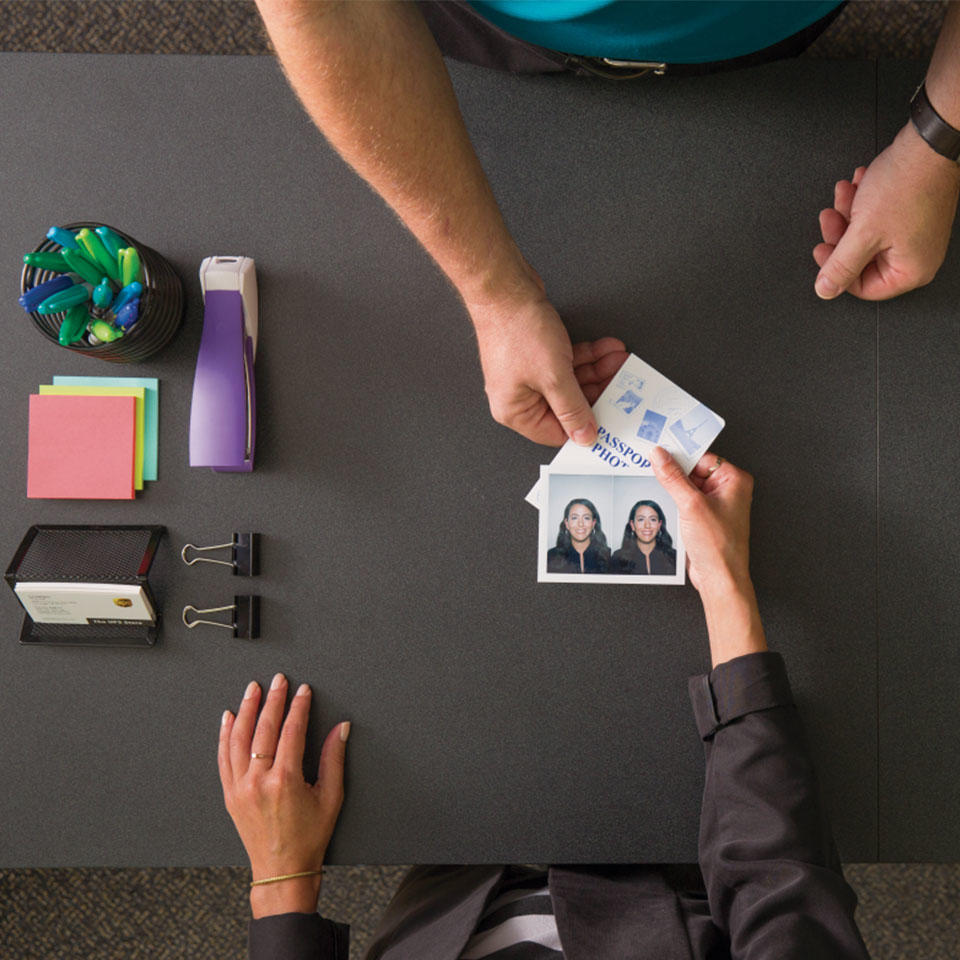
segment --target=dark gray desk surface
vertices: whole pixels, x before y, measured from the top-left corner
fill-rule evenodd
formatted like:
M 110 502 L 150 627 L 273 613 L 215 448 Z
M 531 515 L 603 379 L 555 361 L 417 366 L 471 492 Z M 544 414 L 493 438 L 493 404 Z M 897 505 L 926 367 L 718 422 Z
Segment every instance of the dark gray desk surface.
M 694 860 L 703 762 L 686 695 L 686 677 L 709 667 L 700 603 L 691 588 L 536 585 L 536 515 L 521 499 L 549 454 L 495 425 L 488 417 L 472 334 L 458 301 L 416 242 L 324 143 L 269 58 L 2 55 L 0 261 L 7 264 L 6 348 L 0 355 L 4 397 L 0 554 L 5 563 L 32 522 L 163 522 L 170 530 L 155 572 L 167 624 L 155 650 L 25 649 L 15 642 L 21 611 L 9 590 L 0 597 L 4 784 L 0 806 L 2 865 L 212 865 L 244 862 L 221 801 L 214 756 L 219 716 L 252 677 L 267 683 L 276 669 L 316 690 L 311 765 L 326 725 L 352 718 L 347 795 L 331 862 Z M 467 123 L 509 224 L 577 339 L 612 334 L 727 418 L 717 449 L 757 474 L 753 567 L 771 645 L 786 656 L 845 860 L 960 858 L 956 800 L 957 747 L 954 540 L 960 517 L 950 490 L 960 472 L 954 419 L 956 258 L 931 287 L 881 307 L 847 298 L 824 304 L 812 293 L 817 217 L 836 180 L 875 155 L 879 72 L 873 62 L 798 62 L 713 78 L 620 85 L 563 78 L 520 79 L 452 66 Z M 180 337 L 152 361 L 126 369 L 76 356 L 41 341 L 15 305 L 17 260 L 51 223 L 90 218 L 115 224 L 166 255 L 184 277 L 190 305 Z M 55 374 L 154 375 L 162 379 L 160 477 L 133 504 L 25 500 L 27 395 Z M 200 323 L 198 264 L 208 254 L 255 256 L 262 292 L 257 471 L 228 477 L 187 467 L 186 427 Z M 263 595 L 263 640 L 245 643 L 178 624 L 183 604 L 218 605 L 245 588 Z M 176 554 L 183 542 L 215 543 L 248 528 L 265 535 L 263 576 L 245 583 L 216 568 L 183 568 Z M 899 124 L 920 65 L 880 66 L 881 136 Z
M 878 466 L 878 662 L 879 826 L 881 860 L 957 860 L 960 856 L 960 826 L 955 813 L 960 807 L 960 652 L 958 620 L 960 592 L 956 580 L 960 547 L 960 502 L 955 494 L 960 470 L 957 373 L 960 368 L 960 328 L 957 307 L 960 297 L 960 277 L 955 236 L 948 260 L 937 279 L 922 291 L 881 305 L 878 316 L 879 371 Z M 878 99 L 881 139 L 893 136 L 896 105 L 917 74 L 884 68 L 881 72 Z

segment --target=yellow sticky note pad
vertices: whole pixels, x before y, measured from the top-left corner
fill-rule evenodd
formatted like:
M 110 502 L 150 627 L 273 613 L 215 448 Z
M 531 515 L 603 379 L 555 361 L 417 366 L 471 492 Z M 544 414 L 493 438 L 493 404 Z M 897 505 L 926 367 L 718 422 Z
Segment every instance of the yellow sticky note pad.
M 145 387 L 110 387 L 55 385 L 40 385 L 39 395 L 104 396 L 132 396 L 135 400 L 135 443 L 134 486 L 136 490 L 143 490 L 144 436 Z

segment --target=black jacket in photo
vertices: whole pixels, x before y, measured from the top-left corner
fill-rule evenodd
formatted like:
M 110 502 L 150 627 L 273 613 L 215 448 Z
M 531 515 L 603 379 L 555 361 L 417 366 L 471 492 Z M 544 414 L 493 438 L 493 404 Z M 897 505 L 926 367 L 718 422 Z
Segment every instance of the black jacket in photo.
M 583 570 L 581 570 L 580 555 L 572 545 L 565 552 L 559 547 L 551 548 L 547 554 L 547 573 L 576 574 L 603 574 L 609 572 L 609 549 L 599 549 L 595 542 L 591 541 L 583 555 Z
M 636 545 L 637 540 L 633 539 L 628 547 L 621 548 L 614 553 L 610 562 L 608 572 L 612 574 L 661 575 L 674 575 L 676 571 L 676 552 L 672 556 L 664 550 L 658 544 L 650 555 L 650 568 L 648 572 L 646 558 Z

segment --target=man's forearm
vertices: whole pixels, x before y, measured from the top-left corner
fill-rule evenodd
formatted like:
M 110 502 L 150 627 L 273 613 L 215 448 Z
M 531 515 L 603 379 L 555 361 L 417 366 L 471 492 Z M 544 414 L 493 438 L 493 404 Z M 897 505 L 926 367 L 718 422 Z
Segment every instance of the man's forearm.
M 948 7 L 927 73 L 925 82 L 928 96 L 932 105 L 942 118 L 954 127 L 960 130 L 960 3 L 952 2 Z
M 521 256 L 507 230 L 488 183 L 468 137 L 442 57 L 415 4 L 400 2 L 324 3 L 317 0 L 257 0 L 260 11 L 288 79 L 315 123 L 342 157 L 386 200 L 469 302 L 484 303 L 521 293 L 531 284 Z

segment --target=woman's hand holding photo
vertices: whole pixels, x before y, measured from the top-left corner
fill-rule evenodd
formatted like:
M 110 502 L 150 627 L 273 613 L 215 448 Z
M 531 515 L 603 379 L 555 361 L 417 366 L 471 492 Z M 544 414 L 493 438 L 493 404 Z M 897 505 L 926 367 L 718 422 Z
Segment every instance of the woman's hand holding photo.
M 678 506 L 680 535 L 686 550 L 689 577 L 703 603 L 710 641 L 713 666 L 742 655 L 767 649 L 749 569 L 749 535 L 753 477 L 711 452 L 703 456 L 688 477 L 667 451 L 657 446 L 649 455 L 658 480 Z
M 317 781 L 312 786 L 303 780 L 302 767 L 312 691 L 303 683 L 292 700 L 285 721 L 284 714 L 288 683 L 282 674 L 275 675 L 258 719 L 261 691 L 258 683 L 250 682 L 236 716 L 229 711 L 224 712 L 219 736 L 218 763 L 225 803 L 249 857 L 252 872 L 251 905 L 254 918 L 290 912 L 314 913 L 321 886 L 321 866 L 342 805 L 345 744 L 350 728 L 349 722 L 338 723 L 328 734 L 322 748 Z

